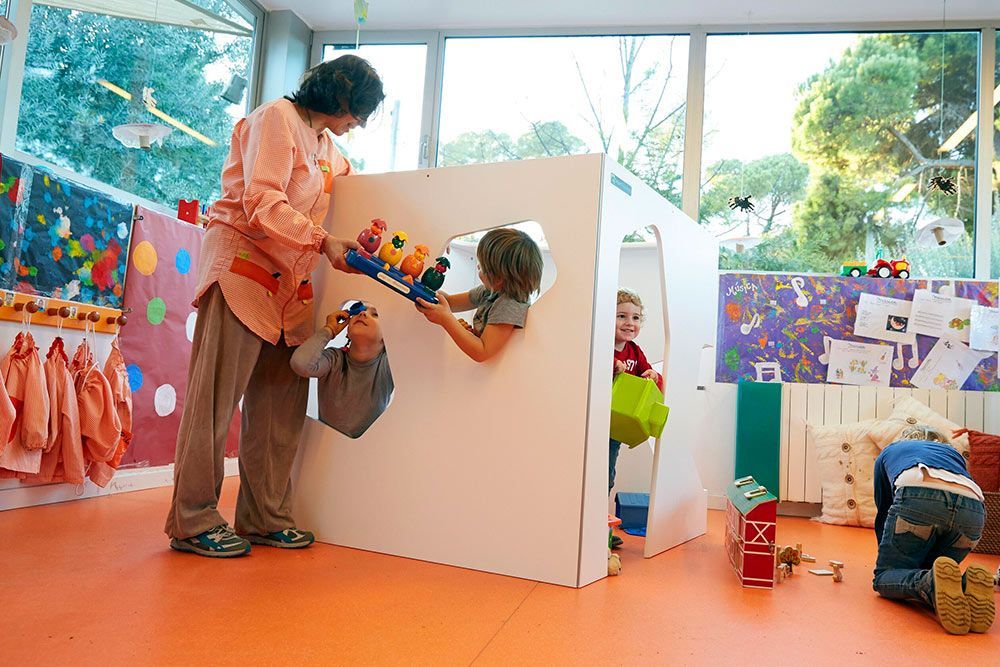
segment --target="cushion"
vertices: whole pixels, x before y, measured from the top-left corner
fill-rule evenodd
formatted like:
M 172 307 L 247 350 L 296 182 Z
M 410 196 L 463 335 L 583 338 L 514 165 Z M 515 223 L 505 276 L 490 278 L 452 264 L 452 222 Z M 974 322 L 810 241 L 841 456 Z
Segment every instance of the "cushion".
M 969 455 L 969 436 L 964 433 L 956 437 L 952 434 L 963 427 L 942 416 L 923 403 L 911 396 L 906 396 L 894 402 L 894 410 L 890 417 L 880 421 L 871 429 L 871 437 L 880 450 L 897 440 L 908 425 L 920 423 L 927 424 L 936 430 L 967 459 Z
M 880 451 L 870 436 L 870 430 L 878 423 L 874 420 L 840 425 L 818 426 L 807 423 L 807 436 L 816 455 L 822 488 L 822 515 L 815 519 L 825 523 L 873 528 L 876 514 L 873 486 L 873 475 L 874 463 Z
M 954 432 L 956 436 L 967 434 L 970 442 L 970 454 L 968 460 L 968 469 L 971 476 L 984 492 L 1000 492 L 1000 436 L 972 430 L 963 430 Z

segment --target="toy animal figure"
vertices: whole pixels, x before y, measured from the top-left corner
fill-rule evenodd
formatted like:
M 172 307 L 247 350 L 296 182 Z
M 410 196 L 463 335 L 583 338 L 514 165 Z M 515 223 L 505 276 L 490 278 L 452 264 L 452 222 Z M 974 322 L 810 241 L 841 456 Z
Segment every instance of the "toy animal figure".
M 367 253 L 375 253 L 378 249 L 381 243 L 381 235 L 387 228 L 386 223 L 380 219 L 373 219 L 371 223 L 370 227 L 363 230 L 358 236 L 357 241 Z
M 390 266 L 394 267 L 399 264 L 403 257 L 403 253 L 402 249 L 408 238 L 405 232 L 399 231 L 393 233 L 391 241 L 383 244 L 378 255 L 379 259 L 385 262 L 385 269 L 387 272 Z
M 620 574 L 622 570 L 622 566 L 620 557 L 617 553 L 612 553 L 609 548 L 608 557 L 608 575 L 615 576 Z
M 435 260 L 436 264 L 433 268 L 426 269 L 421 279 L 421 283 L 430 289 L 435 291 L 441 288 L 444 281 L 444 274 L 450 267 L 450 261 L 444 257 L 439 257 Z
M 794 573 L 793 567 L 801 564 L 801 553 L 793 547 L 789 546 L 777 550 L 777 561 L 779 565 L 788 565 L 788 571 L 786 576 L 792 576 Z
M 739 209 L 740 211 L 747 212 L 752 212 L 756 209 L 751 201 L 751 195 L 741 197 L 739 196 L 734 196 L 729 198 L 728 203 L 729 208 L 733 210 Z
M 418 244 L 414 249 L 412 254 L 405 257 L 401 265 L 401 271 L 406 274 L 404 281 L 412 284 L 415 279 L 419 279 L 424 269 L 424 261 L 429 253 L 429 249 L 426 246 Z

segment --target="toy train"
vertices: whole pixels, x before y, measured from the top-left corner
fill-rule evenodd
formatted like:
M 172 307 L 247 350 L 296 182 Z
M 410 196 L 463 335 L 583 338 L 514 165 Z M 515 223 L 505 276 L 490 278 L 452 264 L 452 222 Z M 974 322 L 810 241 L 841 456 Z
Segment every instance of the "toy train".
M 885 279 L 890 277 L 902 279 L 907 279 L 910 275 L 910 263 L 905 259 L 889 261 L 882 259 L 878 259 L 874 265 L 870 268 L 863 262 L 853 262 L 845 263 L 841 268 L 841 276 L 859 277 L 865 275 L 872 277 L 877 277 Z
M 346 261 L 351 266 L 414 302 L 419 298 L 431 303 L 439 303 L 435 292 L 443 286 L 446 271 L 451 267 L 447 257 L 438 257 L 433 267 L 424 270 L 424 262 L 430 251 L 425 245 L 416 245 L 411 254 L 404 256 L 403 247 L 408 240 L 407 233 L 400 231 L 393 232 L 390 240 L 382 244 L 382 235 L 388 227 L 382 219 L 374 219 L 370 226 L 361 231 L 357 240 L 362 249 L 348 251 Z

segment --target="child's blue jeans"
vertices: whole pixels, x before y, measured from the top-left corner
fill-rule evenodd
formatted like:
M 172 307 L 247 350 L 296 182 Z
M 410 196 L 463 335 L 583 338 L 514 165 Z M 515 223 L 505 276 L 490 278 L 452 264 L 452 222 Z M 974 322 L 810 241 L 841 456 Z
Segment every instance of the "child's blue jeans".
M 616 465 L 619 454 L 621 443 L 618 441 L 613 439 L 609 439 L 609 495 L 614 485 L 616 473 Z
M 880 541 L 873 582 L 873 589 L 885 598 L 916 601 L 933 609 L 934 592 L 931 568 L 936 557 L 947 556 L 960 563 L 981 538 L 985 517 L 984 504 L 976 499 L 937 489 L 917 487 L 902 487 L 896 491 Z

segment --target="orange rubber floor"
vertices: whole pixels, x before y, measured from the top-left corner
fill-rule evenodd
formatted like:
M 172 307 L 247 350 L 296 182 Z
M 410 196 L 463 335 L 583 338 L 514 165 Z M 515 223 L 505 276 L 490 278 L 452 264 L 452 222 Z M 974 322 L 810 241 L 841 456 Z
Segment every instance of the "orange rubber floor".
M 171 491 L 162 489 L 0 513 L 0 665 L 276 665 L 293 664 L 562 665 L 566 664 L 663 665 L 996 665 L 1000 654 L 1000 624 L 986 635 L 947 636 L 930 616 L 906 605 L 879 599 L 869 587 L 876 544 L 871 531 L 820 525 L 803 519 L 779 518 L 779 543 L 800 543 L 823 564 L 831 558 L 846 562 L 843 584 L 800 571 L 772 592 L 741 588 L 730 570 L 722 548 L 723 513 L 710 511 L 709 534 L 650 560 L 641 558 L 642 539 L 625 536 L 623 573 L 578 590 L 320 544 L 300 552 L 284 552 L 257 546 L 250 557 L 221 562 L 169 551 L 161 529 Z M 225 485 L 224 512 L 231 517 L 236 487 L 232 478 Z M 997 569 L 1000 558 L 973 556 L 969 560 Z M 532 558 L 532 544 L 524 544 L 524 558 Z

